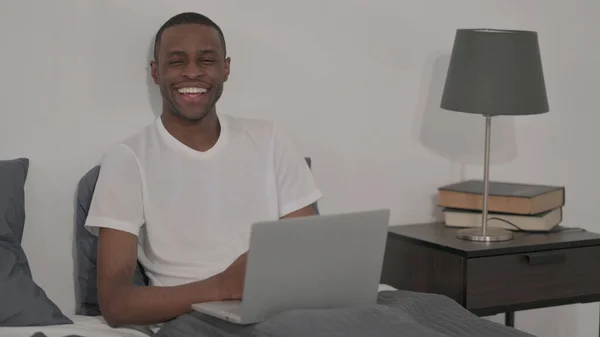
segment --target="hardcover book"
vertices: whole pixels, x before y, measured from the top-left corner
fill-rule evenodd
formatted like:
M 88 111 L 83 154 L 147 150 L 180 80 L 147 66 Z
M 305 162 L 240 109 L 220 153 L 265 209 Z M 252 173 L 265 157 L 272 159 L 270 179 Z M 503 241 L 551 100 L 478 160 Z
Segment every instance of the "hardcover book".
M 563 216 L 562 208 L 559 207 L 552 210 L 532 215 L 523 215 L 500 213 L 492 212 L 488 214 L 488 227 L 493 228 L 499 228 L 511 230 L 544 232 L 552 230 L 562 222 Z M 481 227 L 482 223 L 482 212 L 478 211 L 457 209 L 446 208 L 441 211 L 444 213 L 445 224 L 450 227 Z
M 507 213 L 528 215 L 537 214 L 561 207 L 565 204 L 565 188 L 561 186 L 554 186 L 506 182 L 490 181 L 488 187 L 488 212 L 494 212 Z M 439 190 L 439 206 L 446 208 L 464 209 L 471 210 L 482 210 L 483 206 L 483 189 L 484 185 L 482 180 L 468 180 L 440 187 Z

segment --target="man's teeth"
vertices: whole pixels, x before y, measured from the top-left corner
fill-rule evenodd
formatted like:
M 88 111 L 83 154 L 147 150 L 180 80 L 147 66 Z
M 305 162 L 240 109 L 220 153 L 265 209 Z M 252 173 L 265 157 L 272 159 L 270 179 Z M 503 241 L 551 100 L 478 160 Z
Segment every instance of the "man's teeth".
M 182 94 L 199 94 L 197 93 L 203 94 L 207 92 L 208 90 L 204 88 L 192 87 L 185 87 L 187 88 L 182 88 L 178 89 L 178 92 Z

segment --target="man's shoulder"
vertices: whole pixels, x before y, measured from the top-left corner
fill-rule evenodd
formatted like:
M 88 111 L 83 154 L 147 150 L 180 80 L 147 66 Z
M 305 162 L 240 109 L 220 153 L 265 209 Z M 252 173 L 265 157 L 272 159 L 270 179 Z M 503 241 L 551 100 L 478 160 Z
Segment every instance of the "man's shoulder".
M 224 115 L 223 117 L 227 123 L 230 134 L 230 138 L 241 140 L 243 142 L 247 142 L 249 141 L 257 147 L 266 150 L 272 148 L 278 128 L 276 123 L 265 119 L 242 117 L 236 117 L 229 115 Z
M 155 138 L 155 121 L 144 126 L 136 132 L 129 136 L 116 142 L 105 152 L 104 157 L 117 157 L 121 158 L 128 157 L 136 158 L 139 153 L 148 147 L 148 142 L 153 138 Z
M 258 118 L 236 117 L 225 115 L 226 120 L 229 125 L 229 129 L 234 131 L 232 133 L 238 137 L 243 136 L 245 142 L 249 137 L 256 146 L 271 150 L 275 148 L 290 149 L 290 146 L 295 146 L 295 142 L 290 136 L 285 129 L 280 126 L 277 122 Z
M 137 131 L 137 132 L 122 140 L 120 143 L 133 149 L 137 146 L 146 146 L 149 141 L 156 138 L 157 134 L 156 121 L 147 124 Z
M 222 115 L 219 117 L 226 119 L 227 122 L 232 130 L 239 132 L 249 133 L 253 135 L 261 135 L 270 136 L 273 132 L 276 127 L 275 123 L 271 121 L 264 119 L 257 118 L 241 117 L 229 115 Z

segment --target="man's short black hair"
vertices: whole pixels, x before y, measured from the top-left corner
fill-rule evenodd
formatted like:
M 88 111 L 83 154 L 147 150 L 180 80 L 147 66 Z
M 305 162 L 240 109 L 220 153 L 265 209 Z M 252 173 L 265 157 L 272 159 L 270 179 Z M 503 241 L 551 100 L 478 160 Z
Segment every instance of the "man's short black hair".
M 158 52 L 161 39 L 163 33 L 165 29 L 175 26 L 185 24 L 198 24 L 208 26 L 216 29 L 219 34 L 221 42 L 223 49 L 224 55 L 227 55 L 226 51 L 226 47 L 224 35 L 220 27 L 216 23 L 206 16 L 198 13 L 192 12 L 185 12 L 176 15 L 172 17 L 163 24 L 160 28 L 156 34 L 154 44 L 154 57 L 156 61 L 158 58 Z

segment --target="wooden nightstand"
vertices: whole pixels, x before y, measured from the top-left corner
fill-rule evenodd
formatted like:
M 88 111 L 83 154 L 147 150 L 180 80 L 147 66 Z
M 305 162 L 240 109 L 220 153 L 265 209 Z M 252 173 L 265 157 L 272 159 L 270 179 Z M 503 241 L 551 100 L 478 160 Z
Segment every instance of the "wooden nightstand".
M 506 325 L 514 326 L 514 311 L 600 301 L 600 235 L 580 229 L 561 228 L 558 232 L 546 234 L 516 232 L 513 240 L 495 243 L 478 243 L 456 239 L 456 230 L 439 223 L 390 227 L 384 261 L 381 282 L 397 288 L 415 291 L 443 294 L 453 299 L 476 315 L 485 316 L 506 313 Z

